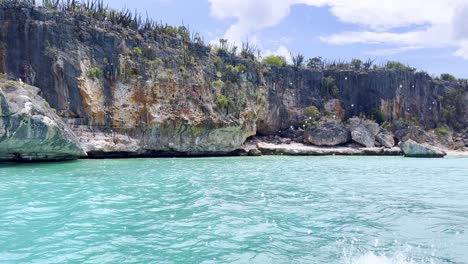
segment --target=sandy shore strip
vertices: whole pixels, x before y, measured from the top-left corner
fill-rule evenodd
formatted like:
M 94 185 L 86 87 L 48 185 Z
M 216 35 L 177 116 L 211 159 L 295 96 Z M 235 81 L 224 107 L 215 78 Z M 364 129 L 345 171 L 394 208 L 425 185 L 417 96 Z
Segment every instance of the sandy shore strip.
M 447 156 L 461 156 L 468 157 L 468 151 L 461 151 L 449 150 L 445 150 L 445 151 L 447 154 Z
M 337 147 L 323 147 L 311 146 L 298 143 L 284 144 L 279 144 L 279 145 L 268 143 L 261 142 L 257 144 L 257 148 L 261 151 L 263 155 L 281 155 L 304 156 L 310 155 L 311 156 L 341 155 L 351 155 L 374 156 L 398 156 L 402 155 L 400 148 L 396 147 L 390 149 L 381 147 L 365 148 Z

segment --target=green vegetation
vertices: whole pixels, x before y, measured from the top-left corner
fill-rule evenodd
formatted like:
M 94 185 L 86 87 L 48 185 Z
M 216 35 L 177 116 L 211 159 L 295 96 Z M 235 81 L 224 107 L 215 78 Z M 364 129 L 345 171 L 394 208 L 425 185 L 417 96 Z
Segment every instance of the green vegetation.
M 398 70 L 414 72 L 416 71 L 416 69 L 411 67 L 407 65 L 405 65 L 399 62 L 393 61 L 388 61 L 384 68 L 388 70 Z
M 227 70 L 233 74 L 237 75 L 237 74 L 245 72 L 247 69 L 245 65 L 243 64 L 239 64 L 235 66 L 231 65 L 227 65 L 226 68 Z
M 392 123 L 390 122 L 384 122 L 382 126 L 383 128 L 389 131 L 392 129 Z
M 183 78 L 186 79 L 189 77 L 187 71 L 186 67 L 182 65 L 182 66 L 179 67 L 179 69 Z
M 142 49 L 140 47 L 136 47 L 132 50 L 139 55 L 142 55 L 143 53 Z
M 224 86 L 224 82 L 222 80 L 218 79 L 218 80 L 212 82 L 213 87 L 220 89 Z
M 385 116 L 381 110 L 377 108 L 372 110 L 370 115 L 372 119 L 378 123 L 380 125 L 382 125 L 385 121 L 386 120 Z
M 309 59 L 307 63 L 307 67 L 311 69 L 318 70 L 323 69 L 324 67 L 324 62 L 322 61 L 322 57 L 315 57 L 310 59 Z
M 452 89 L 443 96 L 441 100 L 442 110 L 442 117 L 446 124 L 455 128 L 462 128 L 463 121 L 456 118 L 461 117 L 463 118 L 463 114 L 465 107 L 465 101 L 464 99 L 465 89 Z
M 272 55 L 265 57 L 262 62 L 263 64 L 271 66 L 283 67 L 284 66 L 287 64 L 285 58 L 280 56 Z
M 221 108 L 226 108 L 228 105 L 229 104 L 229 100 L 225 95 L 219 94 L 216 99 L 217 105 Z
M 255 112 L 251 111 L 250 111 L 248 112 L 247 112 L 246 116 L 245 114 L 246 119 L 251 121 L 254 120 L 256 115 L 255 116 Z
M 452 75 L 448 74 L 441 74 L 440 77 L 441 80 L 446 81 L 457 82 L 457 78 Z
M 325 81 L 325 85 L 327 89 L 329 94 L 334 97 L 338 97 L 340 92 L 338 86 L 335 84 L 335 80 L 330 76 L 324 78 Z
M 302 54 L 296 54 L 296 55 L 292 53 L 291 52 L 292 63 L 293 61 L 293 66 L 298 68 L 302 67 L 304 62 L 305 58 Z
M 7 79 L 7 77 L 8 77 L 6 73 L 4 73 L 0 72 L 0 79 Z
M 439 136 L 448 136 L 450 133 L 449 129 L 445 126 L 443 126 L 436 128 L 435 131 Z
M 361 70 L 363 63 L 361 60 L 357 59 L 352 59 L 351 64 L 351 65 L 353 69 L 358 71 Z
M 50 107 L 49 103 L 45 101 L 44 100 L 43 106 L 44 108 L 49 109 Z
M 240 54 L 241 57 L 245 59 L 255 61 L 256 57 L 255 56 L 255 52 L 259 52 L 259 51 L 256 46 L 252 46 L 248 41 L 242 43 L 242 48 Z
M 5 82 L 5 86 L 8 87 L 13 87 L 18 85 L 18 82 L 10 80 L 9 80 Z
M 147 64 L 151 66 L 158 67 L 159 67 L 163 65 L 163 61 L 159 58 L 153 59 L 155 60 L 150 60 L 145 58 L 144 61 Z
M 90 78 L 94 79 L 98 79 L 102 77 L 103 76 L 103 72 L 100 68 L 96 67 L 92 67 L 92 69 L 91 67 L 88 74 Z
M 320 118 L 321 114 L 317 107 L 315 106 L 308 106 L 306 109 L 306 113 L 308 118 L 309 116 L 313 121 L 317 121 Z
M 216 56 L 214 60 L 214 63 L 216 67 L 220 67 L 223 63 L 222 59 L 218 56 Z

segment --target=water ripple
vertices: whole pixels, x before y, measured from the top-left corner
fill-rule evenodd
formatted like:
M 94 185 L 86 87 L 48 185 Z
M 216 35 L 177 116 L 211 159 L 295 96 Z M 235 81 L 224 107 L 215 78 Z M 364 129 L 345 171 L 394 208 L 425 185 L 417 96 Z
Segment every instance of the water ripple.
M 450 158 L 437 160 L 365 157 L 262 157 L 254 158 L 160 159 L 82 161 L 54 164 L 0 165 L 0 263 L 61 263 L 68 262 L 91 263 L 354 263 L 468 263 L 468 163 L 466 158 Z

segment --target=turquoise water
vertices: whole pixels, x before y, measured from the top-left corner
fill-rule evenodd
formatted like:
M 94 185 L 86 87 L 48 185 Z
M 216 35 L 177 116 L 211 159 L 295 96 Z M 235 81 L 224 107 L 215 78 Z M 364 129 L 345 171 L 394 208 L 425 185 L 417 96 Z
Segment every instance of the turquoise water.
M 123 160 L 91 160 L 54 164 L 0 165 L 0 263 L 354 263 L 468 263 L 468 158 L 422 159 L 408 159 L 397 157 L 260 157 L 251 158 L 155 159 Z

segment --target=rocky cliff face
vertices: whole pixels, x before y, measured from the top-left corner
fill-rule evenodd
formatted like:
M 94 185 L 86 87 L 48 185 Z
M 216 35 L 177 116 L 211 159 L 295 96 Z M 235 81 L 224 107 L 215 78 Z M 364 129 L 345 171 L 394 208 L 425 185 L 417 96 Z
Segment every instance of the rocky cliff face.
M 0 80 L 0 161 L 4 160 L 25 161 L 52 160 L 62 160 L 75 159 L 86 155 L 79 145 L 78 140 L 74 134 L 53 111 L 49 106 L 47 102 L 38 95 L 40 89 L 17 82 L 7 81 Z
M 145 32 L 139 32 L 104 21 L 98 21 L 86 16 L 32 7 L 4 7 L 0 8 L 0 72 L 40 88 L 43 96 L 78 136 L 84 149 L 91 156 L 219 155 L 231 153 L 239 148 L 248 137 L 258 134 L 267 135 L 275 134 L 292 126 L 299 127 L 306 116 L 306 107 L 314 105 L 325 112 L 327 101 L 336 97 L 342 102 L 334 106 L 339 119 L 382 112 L 384 118 L 390 121 L 402 118 L 415 120 L 428 129 L 438 126 L 444 114 L 444 96 L 451 90 L 459 91 L 466 88 L 457 83 L 435 82 L 426 74 L 401 71 L 373 71 L 367 72 L 341 71 L 316 71 L 291 67 L 267 67 L 253 61 L 233 56 L 222 50 L 214 51 L 205 46 L 176 37 L 160 36 L 149 38 Z M 453 118 L 462 126 L 467 127 L 467 112 L 456 108 Z M 338 89 L 330 90 L 330 79 Z

